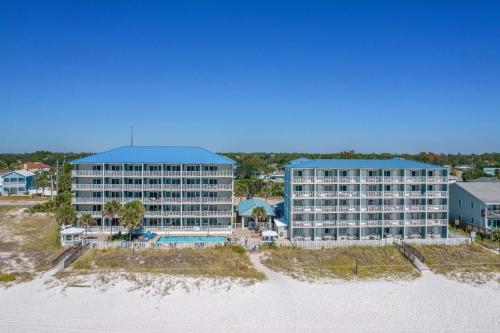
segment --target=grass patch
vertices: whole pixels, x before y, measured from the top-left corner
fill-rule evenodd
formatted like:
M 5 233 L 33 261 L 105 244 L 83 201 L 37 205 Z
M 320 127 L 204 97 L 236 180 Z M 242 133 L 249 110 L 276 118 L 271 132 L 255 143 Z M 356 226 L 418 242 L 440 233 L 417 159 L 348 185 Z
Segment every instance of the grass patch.
M 318 250 L 298 248 L 280 247 L 276 249 L 265 251 L 266 258 L 263 260 L 263 264 L 275 271 L 284 273 L 296 278 L 301 279 L 336 278 L 345 279 L 367 279 L 390 278 L 409 278 L 419 276 L 419 272 L 392 246 L 376 247 L 358 247 L 354 247 L 323 249 Z
M 415 246 L 425 256 L 425 262 L 433 272 L 443 274 L 465 272 L 486 272 L 484 273 L 500 272 L 500 255 L 491 252 L 476 244 L 469 245 L 450 246 L 442 245 L 435 245 L 429 246 L 427 245 Z
M 54 218 L 49 215 L 38 215 L 34 216 L 20 212 L 20 207 L 0 207 L 0 251 L 5 253 L 0 259 L 0 267 L 3 272 L 15 274 L 19 282 L 33 277 L 35 272 L 45 271 L 51 267 L 52 261 L 61 251 L 59 228 Z M 14 272 L 24 272 L 18 274 Z
M 89 250 L 72 264 L 73 270 L 90 273 L 102 271 L 163 274 L 196 277 L 217 277 L 240 278 L 252 280 L 265 280 L 265 275 L 255 269 L 242 247 L 226 246 L 209 249 L 186 249 L 172 250 L 154 249 L 134 250 L 121 248 L 101 250 Z
M 14 274 L 8 273 L 0 273 L 0 283 L 6 283 L 11 282 L 16 280 L 16 276 Z

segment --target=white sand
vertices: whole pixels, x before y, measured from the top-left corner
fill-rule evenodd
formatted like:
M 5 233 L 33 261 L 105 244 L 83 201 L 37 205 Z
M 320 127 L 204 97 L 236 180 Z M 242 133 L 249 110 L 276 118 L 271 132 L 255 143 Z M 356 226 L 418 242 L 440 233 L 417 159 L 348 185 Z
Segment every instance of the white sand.
M 95 288 L 48 288 L 44 284 L 47 277 L 6 289 L 0 289 L 0 332 L 226 332 L 391 332 L 500 332 L 500 289 L 497 283 L 476 287 L 444 278 L 428 272 L 415 281 L 395 282 L 380 281 L 366 282 L 310 283 L 297 281 L 282 275 L 270 272 L 257 263 L 259 269 L 265 270 L 270 280 L 248 287 L 239 286 L 226 290 L 222 288 L 194 290 L 189 292 L 177 291 L 166 297 L 146 296 L 140 291 L 125 291 L 131 286 L 123 281 L 103 292 Z

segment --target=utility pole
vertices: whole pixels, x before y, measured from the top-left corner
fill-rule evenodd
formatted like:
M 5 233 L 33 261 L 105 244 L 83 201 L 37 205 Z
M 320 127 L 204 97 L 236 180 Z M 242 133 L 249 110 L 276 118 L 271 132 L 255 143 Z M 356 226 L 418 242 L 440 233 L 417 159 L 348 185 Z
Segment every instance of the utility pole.
M 133 126 L 131 126 L 130 129 L 130 146 L 134 146 L 134 137 L 133 130 Z
M 56 165 L 56 185 L 58 188 L 59 184 L 59 161 L 57 158 Z

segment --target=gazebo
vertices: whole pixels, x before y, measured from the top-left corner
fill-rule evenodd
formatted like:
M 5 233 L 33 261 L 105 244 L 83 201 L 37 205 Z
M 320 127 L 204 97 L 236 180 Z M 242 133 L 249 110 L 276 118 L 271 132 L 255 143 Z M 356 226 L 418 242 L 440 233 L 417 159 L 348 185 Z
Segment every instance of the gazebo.
M 82 238 L 81 237 L 84 232 L 86 231 L 84 230 L 86 229 L 82 228 L 71 227 L 60 231 L 61 241 L 61 245 L 64 246 L 71 246 L 75 244 L 80 242 Z
M 253 220 L 252 214 L 254 209 L 258 207 L 262 207 L 265 211 L 267 216 L 267 221 L 263 222 L 269 229 L 271 226 L 271 221 L 275 214 L 272 208 L 267 201 L 254 198 L 250 199 L 241 201 L 238 206 L 237 209 L 238 218 L 241 220 L 242 229 L 245 228 L 245 221 L 246 223 L 246 227 L 250 227 L 250 222 L 257 223 L 257 222 Z M 261 223 L 259 226 L 263 226 Z

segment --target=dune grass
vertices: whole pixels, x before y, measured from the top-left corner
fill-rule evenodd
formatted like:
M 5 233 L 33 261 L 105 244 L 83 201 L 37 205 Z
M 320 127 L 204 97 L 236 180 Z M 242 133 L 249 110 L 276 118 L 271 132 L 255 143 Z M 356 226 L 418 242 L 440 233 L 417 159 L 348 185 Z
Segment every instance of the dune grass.
M 425 256 L 425 262 L 434 273 L 446 274 L 452 272 L 500 272 L 500 255 L 494 253 L 476 244 L 471 245 L 449 246 L 441 245 L 423 246 L 415 246 Z
M 117 272 L 164 274 L 170 275 L 196 277 L 212 277 L 239 278 L 257 281 L 265 279 L 265 275 L 255 269 L 242 247 L 226 246 L 209 249 L 186 249 L 172 250 L 154 249 L 134 250 L 121 248 L 101 250 L 90 250 L 75 261 L 71 267 L 73 272 L 84 273 Z
M 331 278 L 348 279 L 374 279 L 411 278 L 419 276 L 419 272 L 392 246 L 376 247 L 355 247 L 337 248 L 316 250 L 312 249 L 281 247 L 271 250 L 265 251 L 265 257 L 262 263 L 274 271 L 281 272 L 296 278 L 308 280 L 309 279 Z
M 38 272 L 48 270 L 51 266 L 52 260 L 62 251 L 59 238 L 59 228 L 54 218 L 48 215 L 40 215 L 34 216 L 24 213 L 20 213 L 20 207 L 0 207 L 0 252 L 4 252 L 0 259 L 0 271 L 6 274 L 11 274 L 15 276 L 17 281 L 23 281 L 31 279 Z

